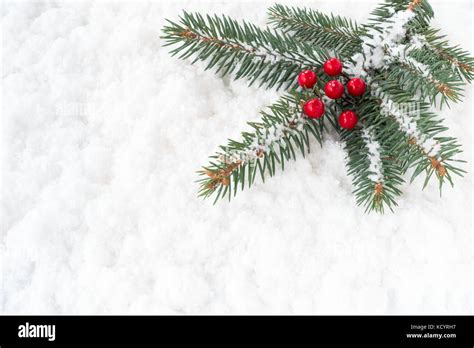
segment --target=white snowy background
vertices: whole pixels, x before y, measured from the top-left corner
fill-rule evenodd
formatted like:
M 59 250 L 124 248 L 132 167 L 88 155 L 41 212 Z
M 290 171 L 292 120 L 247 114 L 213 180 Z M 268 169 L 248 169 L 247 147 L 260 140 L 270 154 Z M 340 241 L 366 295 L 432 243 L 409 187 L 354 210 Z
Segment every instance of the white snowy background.
M 164 2 L 1 2 L 2 31 L 1 208 L 0 258 L 1 266 L 0 309 L 2 313 L 165 313 L 434 314 L 466 314 L 472 312 L 472 89 L 467 90 L 465 101 L 441 112 L 452 133 L 464 146 L 469 174 L 444 191 L 441 199 L 435 182 L 423 192 L 421 179 L 406 187 L 395 214 L 364 214 L 362 209 L 355 206 L 344 164 L 344 153 L 337 139 L 329 137 L 321 150 L 314 146 L 311 154 L 287 166 L 284 173 L 239 194 L 229 205 L 225 200 L 216 205 L 196 198 L 195 172 L 218 146 L 244 129 L 246 121 L 258 119 L 258 110 L 278 98 L 279 92 L 247 87 L 247 82 L 222 79 L 196 65 L 170 57 L 159 36 L 165 18 L 176 19 L 183 9 L 212 13 L 223 13 L 264 25 L 269 2 Z M 436 16 L 434 22 L 451 40 L 472 52 L 472 1 L 432 1 Z M 317 1 L 298 4 L 364 21 L 378 1 Z

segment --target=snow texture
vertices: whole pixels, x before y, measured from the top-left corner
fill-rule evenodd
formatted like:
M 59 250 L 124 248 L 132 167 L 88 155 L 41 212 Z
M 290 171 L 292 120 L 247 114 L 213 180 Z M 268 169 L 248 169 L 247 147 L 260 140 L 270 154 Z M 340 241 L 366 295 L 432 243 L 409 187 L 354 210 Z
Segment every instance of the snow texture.
M 165 18 L 176 19 L 183 9 L 212 13 L 223 13 L 264 26 L 269 2 L 28 2 L 2 3 L 2 95 L 1 147 L 0 309 L 2 313 L 279 313 L 346 314 L 433 313 L 469 314 L 472 308 L 472 89 L 465 90 L 466 100 L 442 111 L 452 134 L 464 144 L 467 175 L 445 190 L 441 199 L 435 183 L 421 192 L 422 178 L 406 188 L 395 214 L 367 215 L 354 202 L 351 183 L 344 166 L 344 151 L 336 136 L 328 135 L 322 149 L 313 140 L 310 154 L 285 167 L 284 172 L 241 193 L 230 203 L 223 201 L 213 207 L 212 202 L 196 199 L 196 171 L 227 137 L 236 139 L 248 120 L 257 120 L 259 109 L 277 100 L 279 93 L 248 86 L 246 81 L 223 79 L 204 69 L 202 63 L 193 65 L 169 56 L 159 37 Z M 472 51 L 472 6 L 469 1 L 432 2 L 436 15 L 434 22 L 452 41 Z M 377 1 L 348 0 L 344 1 L 316 1 L 297 4 L 344 15 L 363 22 Z
M 415 13 L 410 10 L 394 12 L 386 22 L 378 24 L 376 28 L 369 29 L 366 36 L 362 36 L 362 53 L 356 53 L 352 58 L 355 64 L 346 64 L 349 66 L 345 70 L 352 75 L 365 77 L 366 70 L 375 69 L 388 69 L 391 63 L 399 62 L 411 65 L 422 73 L 426 77 L 431 77 L 429 67 L 408 56 L 413 49 L 422 47 L 424 38 L 419 35 L 415 35 L 408 45 L 400 43 L 406 34 L 406 25 L 415 18 Z
M 368 127 L 363 127 L 361 133 L 362 131 L 362 138 L 364 141 L 368 150 L 369 166 L 369 172 L 371 173 L 368 177 L 370 180 L 376 183 L 380 183 L 383 182 L 382 162 L 380 152 L 380 144 L 374 138 L 370 128 Z
M 415 47 L 421 45 L 420 35 L 417 35 L 409 45 L 400 43 L 406 34 L 406 25 L 415 18 L 415 13 L 409 9 L 402 11 L 394 12 L 386 22 L 378 24 L 376 28 L 369 29 L 366 36 L 362 36 L 362 52 L 355 54 L 352 58 L 354 64 L 346 64 L 345 71 L 352 75 L 362 77 L 366 76 L 366 70 L 375 69 L 388 69 L 391 64 L 397 61 L 412 65 L 423 73 L 424 76 L 430 76 L 429 68 L 425 65 L 412 58 L 407 56 Z

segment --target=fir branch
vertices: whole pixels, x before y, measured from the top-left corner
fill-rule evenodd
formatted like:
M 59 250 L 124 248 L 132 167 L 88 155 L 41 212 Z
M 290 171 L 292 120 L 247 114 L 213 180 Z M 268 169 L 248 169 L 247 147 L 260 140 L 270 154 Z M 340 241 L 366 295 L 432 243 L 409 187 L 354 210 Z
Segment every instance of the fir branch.
M 200 185 L 199 196 L 206 198 L 216 193 L 214 203 L 220 198 L 231 197 L 236 194 L 239 186 L 243 190 L 246 184 L 251 187 L 259 172 L 262 182 L 268 175 L 273 176 L 279 167 L 284 170 L 286 162 L 291 159 L 295 159 L 299 150 L 304 157 L 310 150 L 310 137 L 314 137 L 321 144 L 322 140 L 323 122 L 306 118 L 302 110 L 302 102 L 308 98 L 306 94 L 299 92 L 294 92 L 285 96 L 262 113 L 261 122 L 249 122 L 253 132 L 243 132 L 241 141 L 229 140 L 228 146 L 220 146 L 221 150 L 211 157 L 210 164 L 199 171 L 202 178 L 198 181 Z
M 427 0 L 386 0 L 371 12 L 371 16 L 368 23 L 368 26 L 372 27 L 383 23 L 396 12 L 403 11 L 409 11 L 415 13 L 415 17 L 409 25 L 411 31 L 415 32 L 423 30 L 429 26 L 429 22 L 434 17 L 434 13 L 432 8 Z
M 424 188 L 433 176 L 437 177 L 440 189 L 446 181 L 453 185 L 452 176 L 465 173 L 456 162 L 464 162 L 456 158 L 462 151 L 456 139 L 443 135 L 447 129 L 439 118 L 429 110 L 430 104 L 417 100 L 426 100 L 434 105 L 440 98 L 442 104 L 460 99 L 462 85 L 474 78 L 474 59 L 458 47 L 449 45 L 437 31 L 428 27 L 434 12 L 426 0 L 388 0 L 375 9 L 368 24 L 359 26 L 354 22 L 339 16 L 327 16 L 317 11 L 276 5 L 269 9 L 270 22 L 285 33 L 258 28 L 245 22 L 239 23 L 225 16 L 213 17 L 185 13 L 178 24 L 172 22 L 164 29 L 164 38 L 168 45 L 180 44 L 170 53 L 179 55 L 183 59 L 193 56 L 195 61 L 208 61 L 206 69 L 214 68 L 223 75 L 234 74 L 235 78 L 248 78 L 251 84 L 257 81 L 262 85 L 284 87 L 294 91 L 262 113 L 262 122 L 248 122 L 253 131 L 242 133 L 242 140 L 232 140 L 211 158 L 210 164 L 201 171 L 200 197 L 208 197 L 215 194 L 215 200 L 235 195 L 239 187 L 252 186 L 259 173 L 263 182 L 268 175 L 273 176 L 280 165 L 283 170 L 287 161 L 295 158 L 299 150 L 303 156 L 309 151 L 310 135 L 321 141 L 326 120 L 339 132 L 347 150 L 347 169 L 353 180 L 356 201 L 368 211 L 383 212 L 386 207 L 392 210 L 401 191 L 402 177 L 408 170 L 412 170 L 411 181 L 424 172 Z M 319 72 L 329 54 L 345 58 L 343 75 L 338 78 L 346 81 L 353 76 L 366 79 L 368 92 L 363 97 L 353 98 L 347 95 L 339 100 L 329 100 L 323 97 L 326 107 L 326 117 L 317 121 L 306 118 L 302 111 L 302 102 L 318 94 L 330 77 L 321 74 L 314 90 L 301 92 L 296 83 L 297 73 L 306 68 Z M 351 130 L 341 130 L 337 120 L 340 112 L 348 109 L 355 110 L 359 117 L 358 127 Z M 416 115 L 399 108 L 403 105 L 417 105 Z
M 274 28 L 280 29 L 302 42 L 310 43 L 326 49 L 336 51 L 341 57 L 352 55 L 355 49 L 359 47 L 361 40 L 360 38 L 361 30 L 354 21 L 340 16 L 331 15 L 327 15 L 315 10 L 304 8 L 296 8 L 276 4 L 268 9 L 270 21 Z
M 430 28 L 423 33 L 424 42 L 425 44 L 418 56 L 433 56 L 439 61 L 445 63 L 445 65 L 453 70 L 462 78 L 467 82 L 471 82 L 474 78 L 474 57 L 471 56 L 470 53 L 462 49 L 458 46 L 450 46 L 447 40 L 444 40 L 444 36 L 438 34 L 440 30 L 436 29 Z
M 383 139 L 377 135 L 377 125 L 372 125 L 370 131 L 363 126 L 349 131 L 341 131 L 341 138 L 345 143 L 345 148 L 348 155 L 346 163 L 349 175 L 353 177 L 354 192 L 356 199 L 356 203 L 365 207 L 366 212 L 374 211 L 383 213 L 386 206 L 393 212 L 393 207 L 397 205 L 395 198 L 401 195 L 400 185 L 404 182 L 401 169 L 398 163 L 392 160 L 392 156 L 390 152 L 390 144 L 387 139 Z M 384 176 L 375 180 L 373 168 L 373 153 L 370 144 L 376 144 L 378 153 L 377 165 Z M 367 140 L 367 132 L 371 133 L 369 144 Z
M 216 72 L 223 75 L 234 74 L 235 79 L 246 78 L 250 80 L 250 85 L 260 80 L 260 86 L 265 85 L 269 87 L 285 88 L 296 87 L 296 77 L 302 69 L 319 67 L 328 56 L 325 50 L 296 41 L 284 34 L 273 32 L 268 29 L 263 30 L 251 24 L 244 22 L 240 23 L 226 16 L 209 16 L 205 18 L 198 14 L 192 14 L 185 12 L 179 23 L 169 21 L 170 25 L 166 26 L 162 38 L 166 41 L 166 45 L 182 44 L 171 51 L 172 56 L 180 53 L 179 58 L 184 59 L 194 56 L 193 63 L 199 60 L 208 62 L 206 69 L 216 68 Z
M 436 105 L 439 96 L 440 98 L 440 106 L 447 104 L 449 100 L 456 102 L 461 99 L 462 85 L 464 84 L 455 75 L 445 70 L 436 70 L 432 71 L 428 69 L 423 69 L 413 60 L 403 59 L 405 60 L 398 60 L 398 64 L 393 64 L 384 76 L 388 79 L 395 79 L 400 87 L 411 94 L 423 100 L 428 100 L 431 104 Z
M 384 90 L 382 87 L 378 88 L 376 83 L 372 83 L 371 93 L 375 100 L 380 106 L 380 114 L 385 120 L 385 127 L 381 134 L 388 138 L 396 139 L 389 151 L 396 158 L 404 174 L 409 168 L 414 168 L 410 183 L 419 175 L 425 173 L 424 189 L 435 172 L 441 189 L 445 179 L 453 186 L 451 173 L 462 176 L 465 171 L 456 165 L 465 161 L 457 159 L 462 150 L 455 138 L 445 136 L 441 134 L 448 130 L 442 123 L 438 116 L 430 111 L 429 104 L 415 101 L 405 92 L 393 86 Z M 400 110 L 400 105 L 409 106 L 410 110 Z M 392 90 L 392 95 L 387 95 L 386 90 Z M 393 128 L 394 122 L 398 129 Z
M 368 95 L 357 100 L 337 101 L 326 104 L 326 120 L 332 124 L 339 134 L 344 143 L 344 147 L 347 154 L 346 162 L 347 172 L 351 176 L 354 188 L 353 192 L 356 197 L 356 203 L 364 207 L 366 212 L 374 211 L 382 214 L 387 207 L 391 212 L 396 205 L 396 198 L 401 195 L 400 185 L 404 182 L 401 161 L 396 160 L 391 152 L 395 144 L 399 141 L 401 137 L 393 137 L 393 131 L 398 131 L 398 125 L 394 123 L 387 125 L 385 118 L 381 116 L 379 104 Z M 336 121 L 340 113 L 348 108 L 354 110 L 359 117 L 359 122 L 356 128 L 349 130 L 343 130 Z
M 459 87 L 463 86 L 465 84 L 462 76 L 459 71 L 455 71 L 460 67 L 450 61 L 441 59 L 438 53 L 428 47 L 428 45 L 425 39 L 422 35 L 413 35 L 406 47 L 405 53 L 405 59 L 409 62 L 413 62 L 413 66 L 420 67 L 425 76 L 431 78 L 432 82 L 437 79 L 432 76 L 449 76 L 451 83 Z M 446 88 L 441 88 L 442 90 L 446 90 Z
M 371 48 L 372 43 L 383 43 L 384 56 L 382 61 L 376 60 L 378 62 L 383 62 L 381 66 L 371 63 L 373 58 L 365 58 L 370 61 L 364 66 L 385 72 L 385 78 L 392 78 L 397 79 L 400 86 L 411 94 L 423 99 L 427 99 L 436 106 L 437 97 L 441 96 L 440 106 L 449 101 L 456 101 L 460 100 L 462 81 L 450 70 L 440 68 L 441 64 L 427 65 L 422 63 L 416 56 L 410 54 L 412 50 L 411 43 L 414 35 L 421 31 L 425 31 L 429 25 L 428 21 L 432 16 L 432 10 L 426 0 L 411 1 L 406 10 L 406 2 L 399 0 L 391 0 L 382 5 L 373 12 L 372 24 L 366 28 L 368 40 L 363 40 L 362 47 L 365 55 L 368 51 L 373 55 L 381 54 L 375 48 Z M 395 27 L 400 26 L 404 29 L 402 37 L 400 31 Z M 385 37 L 393 37 L 393 39 L 386 40 Z

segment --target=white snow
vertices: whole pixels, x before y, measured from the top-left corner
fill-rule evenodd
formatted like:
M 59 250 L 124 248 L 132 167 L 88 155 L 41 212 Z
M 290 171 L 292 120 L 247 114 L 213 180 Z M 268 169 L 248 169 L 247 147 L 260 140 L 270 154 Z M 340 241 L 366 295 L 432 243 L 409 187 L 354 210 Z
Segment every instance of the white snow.
M 345 63 L 345 71 L 352 75 L 363 77 L 367 74 L 364 69 L 385 69 L 398 58 L 405 52 L 405 46 L 400 43 L 406 33 L 406 26 L 415 16 L 415 12 L 408 10 L 402 11 L 394 12 L 386 22 L 378 24 L 377 27 L 372 28 L 367 31 L 367 35 L 362 36 L 362 52 L 355 54 L 352 58 L 353 63 Z
M 372 130 L 368 127 L 363 127 L 361 131 L 362 133 L 362 138 L 364 141 L 368 150 L 369 166 L 369 170 L 371 174 L 367 177 L 375 183 L 379 183 L 383 182 L 382 162 L 380 152 L 380 145 L 374 137 Z
M 366 70 L 373 69 L 380 69 L 382 70 L 389 69 L 391 63 L 398 62 L 410 65 L 420 71 L 424 77 L 433 79 L 428 66 L 407 55 L 414 49 L 422 47 L 425 41 L 421 35 L 415 35 L 408 44 L 400 43 L 406 34 L 406 25 L 415 18 L 415 13 L 409 10 L 394 12 L 387 22 L 380 23 L 376 28 L 369 29 L 366 36 L 363 36 L 362 49 L 362 53 L 357 53 L 352 57 L 353 63 L 346 64 L 345 71 L 353 76 L 366 77 Z
M 418 35 L 413 35 L 410 40 L 410 45 L 414 47 L 412 48 L 420 49 L 424 47 L 427 43 L 426 38 L 422 35 L 416 34 Z
M 2 82 L 1 161 L 2 167 L 0 249 L 1 276 L 0 309 L 2 313 L 284 313 L 343 314 L 433 313 L 469 314 L 472 307 L 472 89 L 466 90 L 466 101 L 443 111 L 450 133 L 463 143 L 470 173 L 464 178 L 455 178 L 455 188 L 446 187 L 441 199 L 435 182 L 422 192 L 422 178 L 406 188 L 395 214 L 365 215 L 362 208 L 355 206 L 351 183 L 344 166 L 344 152 L 336 136 L 329 134 L 322 149 L 313 140 L 310 154 L 285 167 L 285 172 L 238 194 L 232 203 L 197 200 L 196 173 L 220 144 L 238 136 L 247 121 L 258 119 L 258 110 L 276 100 L 280 93 L 247 86 L 247 82 L 221 78 L 203 70 L 204 64 L 191 65 L 170 56 L 158 37 L 165 18 L 176 19 L 182 9 L 222 13 L 264 25 L 269 2 L 36 2 L 2 3 Z M 456 14 L 451 11 L 453 1 L 434 3 L 435 23 L 454 42 L 472 51 L 470 1 L 456 3 Z M 377 1 L 317 1 L 297 4 L 346 15 L 363 22 Z

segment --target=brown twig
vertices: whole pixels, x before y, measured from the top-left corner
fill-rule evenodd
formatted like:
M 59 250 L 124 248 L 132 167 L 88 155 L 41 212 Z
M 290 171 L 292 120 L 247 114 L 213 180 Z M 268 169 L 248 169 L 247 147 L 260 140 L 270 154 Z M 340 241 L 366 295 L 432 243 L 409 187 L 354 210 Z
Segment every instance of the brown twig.
M 188 28 L 183 31 L 174 33 L 177 35 L 184 38 L 192 40 L 199 40 L 206 43 L 210 43 L 217 46 L 221 47 L 225 47 L 230 49 L 242 51 L 249 53 L 255 53 L 256 50 L 253 48 L 245 48 L 244 46 L 237 44 L 232 44 L 219 39 L 215 37 L 209 37 L 203 36 L 194 32 Z M 257 57 L 266 58 L 266 55 L 256 55 Z
M 423 76 L 423 78 L 427 79 L 429 82 L 434 84 L 437 90 L 441 93 L 446 96 L 451 97 L 455 95 L 455 93 L 452 89 L 448 84 L 435 79 L 433 77 L 429 76 Z M 404 63 L 400 63 L 401 66 L 410 71 L 419 75 L 420 75 L 419 71 L 411 66 L 410 64 Z
M 456 63 L 453 63 L 462 69 L 466 71 L 473 72 L 474 70 L 474 68 L 473 67 L 469 65 L 464 63 L 459 63 L 456 59 Z
M 236 168 L 242 164 L 241 160 L 231 163 L 227 163 L 225 167 L 214 171 L 207 169 L 204 170 L 204 173 L 211 178 L 211 182 L 206 186 L 210 189 L 213 189 L 219 184 L 227 186 L 231 183 L 229 178 L 232 173 Z
M 437 90 L 441 93 L 449 97 L 451 97 L 455 94 L 450 87 L 446 84 L 439 81 L 437 81 L 433 80 L 433 81 L 436 85 Z
M 407 9 L 411 11 L 412 11 L 418 6 L 421 4 L 422 0 L 414 0 L 410 2 Z
M 380 204 L 382 202 L 383 190 L 384 192 L 383 184 L 380 182 L 379 182 L 375 184 L 374 191 L 374 197 L 376 204 Z
M 444 50 L 438 47 L 430 46 L 431 50 L 438 54 L 441 58 L 446 60 L 461 69 L 469 72 L 473 72 L 474 68 L 473 67 L 469 65 L 464 63 L 460 63 L 459 61 Z
M 431 163 L 431 166 L 437 171 L 438 175 L 442 177 L 446 175 L 446 169 L 442 163 L 434 157 L 430 156 L 429 158 Z
M 433 156 L 429 156 L 419 144 L 417 144 L 416 139 L 412 138 L 410 138 L 408 142 L 409 144 L 414 146 L 418 148 L 421 153 L 427 157 L 431 164 L 432 168 L 434 168 L 440 177 L 444 177 L 446 175 L 447 171 L 446 167 L 442 164 L 442 162 Z

